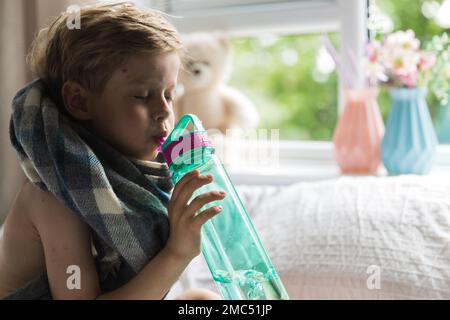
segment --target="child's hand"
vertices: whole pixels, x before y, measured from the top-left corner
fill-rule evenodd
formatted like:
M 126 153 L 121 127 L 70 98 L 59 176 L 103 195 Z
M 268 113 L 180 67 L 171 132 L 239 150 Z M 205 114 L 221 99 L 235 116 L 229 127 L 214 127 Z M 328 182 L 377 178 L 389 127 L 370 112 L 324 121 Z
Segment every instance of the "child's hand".
M 200 234 L 201 226 L 207 221 L 219 213 L 223 208 L 216 206 L 207 209 L 201 212 L 197 215 L 194 214 L 206 204 L 213 201 L 221 200 L 225 197 L 225 193 L 220 191 L 213 191 L 204 193 L 197 196 L 188 204 L 188 202 L 195 190 L 199 189 L 200 187 L 209 183 L 213 180 L 212 176 L 199 176 L 198 170 L 193 170 L 187 174 L 176 184 L 170 201 L 168 207 L 168 212 L 170 227 L 170 235 L 165 248 L 168 252 L 179 258 L 192 260 L 191 259 L 200 254 Z

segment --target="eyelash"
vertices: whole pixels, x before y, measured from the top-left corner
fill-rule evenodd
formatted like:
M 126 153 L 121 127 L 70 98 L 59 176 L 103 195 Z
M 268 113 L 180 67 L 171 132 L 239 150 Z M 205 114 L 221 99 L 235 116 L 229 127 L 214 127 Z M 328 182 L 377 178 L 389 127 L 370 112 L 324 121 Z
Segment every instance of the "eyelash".
M 139 100 L 147 101 L 152 95 L 148 95 L 146 96 L 135 96 L 133 97 Z M 173 101 L 173 97 L 171 96 L 167 97 L 164 98 L 169 102 L 172 102 Z
M 133 97 L 139 100 L 144 100 L 145 102 L 148 98 L 148 96 L 144 97 L 140 96 L 135 96 Z

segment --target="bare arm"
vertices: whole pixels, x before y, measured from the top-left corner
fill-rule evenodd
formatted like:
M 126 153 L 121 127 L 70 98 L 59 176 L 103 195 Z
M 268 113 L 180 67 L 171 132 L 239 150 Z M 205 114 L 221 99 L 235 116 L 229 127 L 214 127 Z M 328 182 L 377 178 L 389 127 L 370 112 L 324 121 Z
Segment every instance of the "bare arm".
M 126 284 L 115 290 L 98 296 L 97 299 L 106 300 L 122 300 L 126 299 L 145 300 L 161 300 L 177 280 L 191 260 L 181 259 L 173 255 L 165 249 L 163 249 L 131 280 Z
M 45 257 L 46 269 L 53 299 L 94 299 L 98 295 L 100 291 L 97 273 L 91 247 L 91 239 L 90 228 L 78 217 L 55 198 L 50 192 L 45 192 L 30 184 L 29 188 L 34 188 L 32 195 L 37 201 L 37 207 L 30 211 L 30 219 L 37 230 L 40 237 L 44 252 Z M 79 288 L 74 288 L 67 285 L 69 278 L 72 274 L 70 267 L 75 266 L 79 268 L 80 284 Z
M 101 295 L 98 299 L 162 299 L 176 281 L 192 259 L 196 256 L 200 254 L 200 234 L 201 226 L 208 220 L 220 212 L 219 208 L 213 207 L 205 210 L 196 216 L 196 212 L 202 208 L 206 203 L 224 198 L 224 194 L 220 194 L 216 192 L 209 192 L 198 196 L 188 204 L 188 201 L 196 189 L 212 181 L 212 177 L 200 176 L 198 171 L 192 171 L 183 177 L 176 185 L 171 198 L 168 209 L 170 228 L 170 237 L 164 249 L 144 267 L 145 268 L 129 282 L 117 290 Z
M 208 220 L 221 211 L 214 207 L 208 209 L 196 216 L 195 213 L 206 203 L 217 200 L 223 199 L 224 195 L 220 195 L 214 192 L 208 192 L 197 197 L 187 204 L 194 190 L 207 183 L 212 182 L 210 178 L 198 176 L 198 172 L 194 172 L 185 176 L 175 187 L 169 206 L 170 237 L 164 249 L 147 264 L 137 275 L 126 284 L 115 290 L 101 295 L 94 259 L 91 250 L 91 238 L 90 229 L 84 221 L 78 217 L 55 198 L 52 194 L 47 192 L 37 191 L 42 205 L 33 218 L 33 222 L 39 232 L 45 253 L 46 265 L 52 295 L 54 299 L 162 299 L 176 281 L 192 259 L 200 253 L 200 228 Z M 81 283 L 80 289 L 70 289 L 67 285 L 68 277 L 67 268 L 73 265 L 79 266 Z

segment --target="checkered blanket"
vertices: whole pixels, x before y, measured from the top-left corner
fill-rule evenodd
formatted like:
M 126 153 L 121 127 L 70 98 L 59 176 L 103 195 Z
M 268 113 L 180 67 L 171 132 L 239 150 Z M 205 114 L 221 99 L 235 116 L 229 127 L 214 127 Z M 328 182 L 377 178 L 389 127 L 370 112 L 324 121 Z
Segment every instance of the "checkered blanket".
M 103 291 L 111 290 L 127 282 L 153 258 L 167 242 L 169 227 L 166 207 L 173 187 L 167 165 L 160 153 L 155 161 L 144 161 L 126 157 L 78 123 L 61 113 L 46 92 L 43 82 L 37 79 L 26 86 L 17 93 L 12 102 L 13 111 L 10 123 L 10 137 L 12 145 L 16 151 L 22 168 L 30 181 L 43 190 L 49 191 L 89 225 L 93 232 L 95 246 L 98 253 L 96 261 Z

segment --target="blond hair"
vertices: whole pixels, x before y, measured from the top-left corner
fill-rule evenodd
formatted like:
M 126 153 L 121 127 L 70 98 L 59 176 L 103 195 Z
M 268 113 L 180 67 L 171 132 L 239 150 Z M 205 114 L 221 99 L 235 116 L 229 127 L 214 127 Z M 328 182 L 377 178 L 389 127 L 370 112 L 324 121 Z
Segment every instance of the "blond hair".
M 63 13 L 47 28 L 41 30 L 33 42 L 27 61 L 35 75 L 44 81 L 51 97 L 57 102 L 58 106 L 62 105 L 61 89 L 66 80 L 74 80 L 96 93 L 100 93 L 115 70 L 131 55 L 142 52 L 157 53 L 176 51 L 182 56 L 183 48 L 180 36 L 174 27 L 157 10 L 136 8 L 133 3 L 118 3 L 106 5 L 88 5 L 80 8 L 80 29 L 70 29 L 67 24 L 69 13 Z

